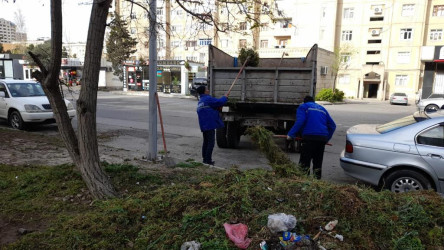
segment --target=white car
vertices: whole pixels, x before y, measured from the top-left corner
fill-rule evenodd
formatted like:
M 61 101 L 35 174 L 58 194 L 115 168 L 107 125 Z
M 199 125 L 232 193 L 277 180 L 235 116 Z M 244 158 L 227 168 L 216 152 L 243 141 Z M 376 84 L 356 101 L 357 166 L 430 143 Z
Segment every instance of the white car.
M 431 94 L 428 98 L 420 100 L 417 105 L 419 111 L 431 112 L 436 111 L 440 109 L 444 109 L 444 94 L 443 94 L 433 93 L 435 94 Z
M 7 119 L 12 127 L 16 129 L 24 129 L 28 124 L 37 123 L 55 123 L 54 115 L 49 101 L 44 92 L 40 83 L 33 81 L 25 80 L 0 79 L 0 118 Z M 69 116 L 71 119 L 75 117 L 76 112 L 71 102 L 65 99 L 65 103 L 67 107 Z

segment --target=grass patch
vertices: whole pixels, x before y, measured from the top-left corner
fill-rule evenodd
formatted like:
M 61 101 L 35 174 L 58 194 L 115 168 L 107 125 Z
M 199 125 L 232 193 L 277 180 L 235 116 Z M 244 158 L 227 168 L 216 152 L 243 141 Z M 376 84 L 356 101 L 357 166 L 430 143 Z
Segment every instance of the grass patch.
M 124 248 L 147 249 L 179 249 L 183 242 L 195 240 L 202 244 L 202 249 L 237 249 L 224 233 L 223 222 L 239 222 L 249 225 L 249 237 L 253 239 L 250 249 L 257 249 L 261 241 L 278 242 L 278 236 L 270 233 L 266 227 L 268 215 L 282 212 L 296 216 L 298 221 L 296 232 L 313 236 L 318 232 L 318 228 L 334 218 L 340 220 L 335 232 L 344 235 L 344 241 L 340 242 L 328 236 L 321 236 L 322 245 L 327 248 L 346 249 L 438 249 L 444 247 L 444 201 L 439 195 L 431 191 L 396 194 L 385 191 L 381 192 L 353 185 L 336 185 L 309 178 L 300 173 L 297 166 L 283 159 L 284 155 L 277 152 L 269 154 L 274 171 L 259 169 L 240 171 L 236 169 L 221 171 L 199 166 L 174 168 L 167 171 L 142 171 L 136 167 L 129 165 L 102 163 L 121 196 L 115 199 L 94 202 L 84 193 L 85 187 L 78 172 L 70 165 L 51 167 L 13 167 L 0 164 L 1 220 L 17 224 L 26 224 L 31 217 L 35 224 L 46 224 L 45 228 L 33 231 L 4 246 L 5 249 L 64 249 L 68 248 L 83 249 L 120 249 Z M 253 130 L 252 137 L 257 141 L 261 140 L 265 151 L 277 148 L 271 143 L 266 143 L 266 137 L 270 134 L 255 135 Z M 190 159 L 187 164 L 194 162 Z

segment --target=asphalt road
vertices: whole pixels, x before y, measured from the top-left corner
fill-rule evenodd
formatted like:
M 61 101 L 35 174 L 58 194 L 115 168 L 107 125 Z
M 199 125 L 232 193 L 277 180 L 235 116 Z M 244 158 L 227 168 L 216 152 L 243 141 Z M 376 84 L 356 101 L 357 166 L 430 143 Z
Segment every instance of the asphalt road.
M 381 124 L 412 114 L 416 109 L 416 105 L 403 106 L 391 105 L 387 102 L 382 102 L 369 99 L 370 100 L 351 100 L 346 104 L 324 105 L 337 124 L 337 129 L 331 141 L 334 146 L 326 146 L 323 165 L 323 179 L 338 183 L 355 183 L 356 180 L 344 174 L 339 164 L 339 157 L 345 145 L 345 138 L 346 130 L 354 125 L 364 123 Z M 99 130 L 125 129 L 128 133 L 126 136 L 112 146 L 124 147 L 132 151 L 137 151 L 141 154 L 146 154 L 148 147 L 148 96 L 118 95 L 103 92 L 99 95 L 97 119 Z M 202 137 L 200 132 L 195 109 L 197 101 L 191 98 L 167 97 L 161 95 L 160 100 L 166 135 L 167 147 L 173 157 L 184 160 L 191 158 L 200 162 Z M 248 136 L 243 136 L 238 149 L 219 149 L 216 145 L 213 155 L 217 167 L 228 168 L 234 165 L 241 169 L 262 168 L 270 169 L 265 158 L 253 143 Z M 160 131 L 160 126 L 158 126 L 158 150 L 163 149 Z M 288 153 L 292 160 L 298 163 L 299 153 Z M 275 139 L 279 145 L 283 145 L 283 139 Z
M 148 96 L 132 95 L 125 95 L 107 92 L 99 92 L 98 96 L 97 119 L 97 128 L 99 132 L 108 132 L 119 131 L 119 136 L 108 142 L 109 146 L 128 150 L 128 157 L 134 157 L 141 158 L 147 155 L 148 147 Z M 367 100 L 350 100 L 346 104 L 324 105 L 337 124 L 337 129 L 331 141 L 334 146 L 326 146 L 324 157 L 322 178 L 331 182 L 348 184 L 357 182 L 357 180 L 345 175 L 339 164 L 339 157 L 345 145 L 345 131 L 353 125 L 366 123 L 375 124 L 381 124 L 412 114 L 416 109 L 415 105 L 404 106 L 390 105 L 388 101 L 382 102 L 369 99 Z M 201 151 L 202 137 L 197 120 L 196 107 L 197 103 L 196 99 L 176 96 L 160 95 L 160 101 L 166 135 L 166 142 L 170 156 L 182 161 L 188 159 L 201 160 Z M 253 143 L 248 136 L 242 136 L 238 149 L 220 149 L 216 146 L 213 153 L 213 158 L 216 162 L 216 167 L 227 168 L 235 166 L 241 169 L 263 168 L 270 169 L 267 160 Z M 158 125 L 158 151 L 163 149 L 160 125 Z M 294 163 L 299 161 L 299 153 L 288 153 Z M 47 132 L 55 133 L 54 126 L 48 126 Z M 275 139 L 278 144 L 283 146 L 285 139 Z M 45 129 L 36 129 L 34 133 L 45 133 Z M 65 96 L 69 99 L 76 99 L 76 94 Z M 0 126 L 7 126 L 6 121 L 0 121 Z M 73 122 L 74 128 L 77 122 L 74 118 Z

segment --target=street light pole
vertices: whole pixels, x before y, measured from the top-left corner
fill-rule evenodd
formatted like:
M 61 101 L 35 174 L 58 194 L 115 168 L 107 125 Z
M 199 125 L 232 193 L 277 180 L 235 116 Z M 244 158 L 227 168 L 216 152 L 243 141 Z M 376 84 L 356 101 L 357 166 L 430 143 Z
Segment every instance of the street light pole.
M 157 83 L 157 41 L 156 4 L 156 0 L 150 0 L 149 9 L 149 47 L 149 139 L 148 141 L 149 145 L 149 149 L 147 159 L 152 161 L 157 160 L 157 105 L 156 101 Z

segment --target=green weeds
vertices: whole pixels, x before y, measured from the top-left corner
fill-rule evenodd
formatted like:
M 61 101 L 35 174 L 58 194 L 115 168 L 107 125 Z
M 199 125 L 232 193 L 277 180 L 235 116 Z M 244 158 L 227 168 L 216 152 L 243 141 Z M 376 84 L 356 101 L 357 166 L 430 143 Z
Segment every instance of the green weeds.
M 3 196 L 0 200 L 1 220 L 33 229 L 31 233 L 22 236 L 13 243 L 4 246 L 5 249 L 123 249 L 127 248 L 144 249 L 179 249 L 183 242 L 195 240 L 202 244 L 202 249 L 236 249 L 233 243 L 226 237 L 222 224 L 241 222 L 249 226 L 249 236 L 253 241 L 249 249 L 256 249 L 263 239 L 271 243 L 278 241 L 278 236 L 270 233 L 266 227 L 268 215 L 275 213 L 291 214 L 297 217 L 296 232 L 313 236 L 317 233 L 319 227 L 334 219 L 340 220 L 335 232 L 344 235 L 344 241 L 340 242 L 324 235 L 321 243 L 326 247 L 340 249 L 438 249 L 444 247 L 444 203 L 442 198 L 433 191 L 398 194 L 387 192 L 376 192 L 368 188 L 351 185 L 336 185 L 306 177 L 292 162 L 288 161 L 271 139 L 271 135 L 259 129 L 260 136 L 251 131 L 254 139 L 269 158 L 273 171 L 258 169 L 243 171 L 236 169 L 221 171 L 204 167 L 189 159 L 181 166 L 164 171 L 154 170 L 142 170 L 132 165 L 102 163 L 120 195 L 117 199 L 94 201 L 85 193 L 85 187 L 78 172 L 70 164 L 55 167 L 31 166 L 15 167 L 0 164 L 0 190 Z

